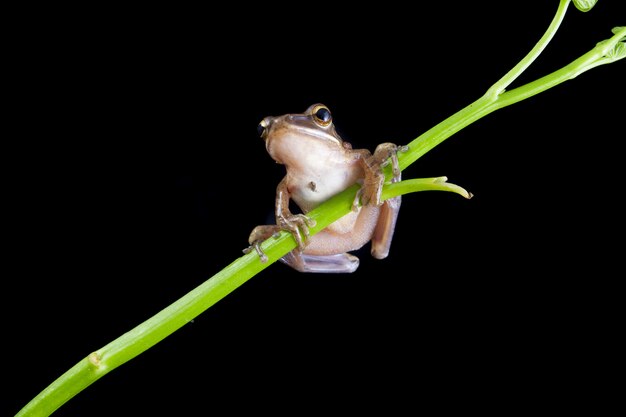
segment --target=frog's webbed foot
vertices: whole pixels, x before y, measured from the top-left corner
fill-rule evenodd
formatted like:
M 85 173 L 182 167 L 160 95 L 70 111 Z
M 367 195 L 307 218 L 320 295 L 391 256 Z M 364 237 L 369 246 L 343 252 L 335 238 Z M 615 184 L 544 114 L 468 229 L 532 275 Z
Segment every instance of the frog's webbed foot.
M 274 225 L 262 225 L 254 228 L 251 233 L 248 240 L 250 246 L 242 251 L 246 254 L 249 253 L 254 249 L 257 253 L 261 262 L 265 263 L 268 259 L 266 255 L 261 248 L 260 245 L 262 242 L 272 236 L 276 236 L 281 230 L 280 226 Z
M 249 254 L 254 249 L 263 263 L 267 262 L 267 256 L 260 247 L 261 243 L 272 236 L 277 236 L 280 231 L 284 230 L 290 232 L 294 237 L 298 246 L 298 250 L 303 250 L 306 246 L 307 241 L 309 237 L 309 228 L 315 226 L 316 221 L 302 214 L 298 214 L 278 217 L 278 225 L 261 225 L 254 228 L 251 233 L 248 240 L 250 246 L 242 251 Z
M 295 239 L 299 249 L 302 250 L 306 247 L 306 242 L 309 238 L 309 228 L 315 226 L 317 222 L 303 214 L 291 214 L 287 216 L 279 216 L 277 219 L 278 227 L 282 230 L 288 231 Z
M 384 185 L 385 177 L 382 169 L 391 163 L 393 175 L 391 181 L 393 183 L 400 181 L 401 175 L 397 155 L 398 152 L 406 152 L 409 146 L 399 146 L 392 143 L 383 143 L 378 145 L 373 155 L 366 158 L 363 162 L 365 177 L 362 186 L 355 197 L 352 208 L 354 211 L 358 211 L 359 200 L 362 205 L 374 204 L 378 206 L 382 204 L 381 197 L 382 189 Z
M 359 267 L 359 259 L 355 256 L 348 253 L 344 253 L 329 255 L 310 255 L 302 253 L 299 249 L 295 249 L 283 257 L 281 261 L 300 272 L 325 273 L 352 273 Z
M 383 168 L 387 166 L 391 163 L 392 165 L 392 171 L 393 175 L 391 181 L 393 183 L 401 181 L 401 172 L 399 167 L 398 158 L 397 156 L 398 152 L 405 152 L 409 149 L 407 145 L 400 146 L 390 143 L 385 143 L 378 145 L 373 156 L 375 158 L 380 151 L 380 157 L 385 159 L 380 163 L 380 167 Z

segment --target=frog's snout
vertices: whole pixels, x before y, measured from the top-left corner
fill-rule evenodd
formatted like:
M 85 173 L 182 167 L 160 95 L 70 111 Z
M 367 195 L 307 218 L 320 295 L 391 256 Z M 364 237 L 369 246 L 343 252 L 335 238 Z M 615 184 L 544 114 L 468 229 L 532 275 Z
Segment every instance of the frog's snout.
M 265 117 L 257 126 L 257 132 L 260 137 L 265 140 L 267 138 L 269 129 L 271 122 L 271 118 L 269 117 Z

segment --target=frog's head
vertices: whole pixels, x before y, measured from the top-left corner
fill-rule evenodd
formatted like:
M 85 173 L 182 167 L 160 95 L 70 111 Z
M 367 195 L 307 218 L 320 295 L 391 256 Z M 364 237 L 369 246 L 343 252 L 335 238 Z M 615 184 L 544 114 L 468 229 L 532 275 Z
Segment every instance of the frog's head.
M 276 117 L 266 117 L 258 124 L 258 134 L 264 139 L 268 153 L 279 163 L 286 163 L 291 160 L 302 161 L 307 161 L 313 158 L 317 158 L 329 151 L 349 147 L 348 143 L 344 143 L 335 130 L 330 110 L 324 104 L 314 104 L 301 114 L 288 114 Z

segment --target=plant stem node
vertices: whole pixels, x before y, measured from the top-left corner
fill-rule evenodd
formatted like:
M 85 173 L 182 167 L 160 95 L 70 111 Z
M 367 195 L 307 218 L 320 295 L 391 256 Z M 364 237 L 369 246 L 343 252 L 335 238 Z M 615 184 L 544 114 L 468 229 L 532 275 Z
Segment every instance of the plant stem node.
M 92 365 L 97 368 L 99 368 L 101 363 L 101 359 L 100 355 L 96 352 L 92 352 L 88 357 L 88 359 L 91 364 Z

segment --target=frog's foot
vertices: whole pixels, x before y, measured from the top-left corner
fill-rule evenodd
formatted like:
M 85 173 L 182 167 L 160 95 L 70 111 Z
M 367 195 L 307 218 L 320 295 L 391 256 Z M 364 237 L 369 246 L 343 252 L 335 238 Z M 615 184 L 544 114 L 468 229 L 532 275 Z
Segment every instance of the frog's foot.
M 299 249 L 302 250 L 306 247 L 306 242 L 309 238 L 309 228 L 316 226 L 316 221 L 302 214 L 295 214 L 297 215 L 281 216 L 277 219 L 278 227 L 282 230 L 288 231 L 295 239 Z
M 328 255 L 307 255 L 296 249 L 281 258 L 282 262 L 301 272 L 324 273 L 352 273 L 359 267 L 359 260 L 357 257 L 347 253 Z
M 381 157 L 386 158 L 380 163 L 380 167 L 383 168 L 387 166 L 391 163 L 393 176 L 391 182 L 393 183 L 401 181 L 401 172 L 400 170 L 397 156 L 398 152 L 406 152 L 410 148 L 406 145 L 400 146 L 390 143 L 383 143 L 378 146 L 375 151 L 374 158 L 380 149 Z
M 250 245 L 242 251 L 247 254 L 255 250 L 259 256 L 261 262 L 265 263 L 268 259 L 266 255 L 260 247 L 261 243 L 272 236 L 277 237 L 279 232 L 283 230 L 290 232 L 293 236 L 297 243 L 299 250 L 303 250 L 307 243 L 309 236 L 309 228 L 316 226 L 316 221 L 302 214 L 298 214 L 279 218 L 279 225 L 261 225 L 254 228 L 250 234 L 248 241 Z
M 364 165 L 365 177 L 361 189 L 358 191 L 352 206 L 353 211 L 357 211 L 359 202 L 363 205 L 374 204 L 378 206 L 382 205 L 381 196 L 385 178 L 382 168 L 392 163 L 393 176 L 390 182 L 394 183 L 401 180 L 401 172 L 399 166 L 397 155 L 398 152 L 404 152 L 408 150 L 408 146 L 399 146 L 392 143 L 383 143 L 378 145 L 374 153 L 364 161 Z
M 254 228 L 251 233 L 248 240 L 250 246 L 242 251 L 246 254 L 249 253 L 254 249 L 257 253 L 261 262 L 265 263 L 268 259 L 266 255 L 263 251 L 260 246 L 262 242 L 272 236 L 276 236 L 281 229 L 279 226 L 273 225 L 262 225 Z
M 255 241 L 248 247 L 242 250 L 243 254 L 247 254 L 254 250 L 256 251 L 260 261 L 265 264 L 268 260 L 267 256 L 260 247 L 260 245 L 262 241 Z

